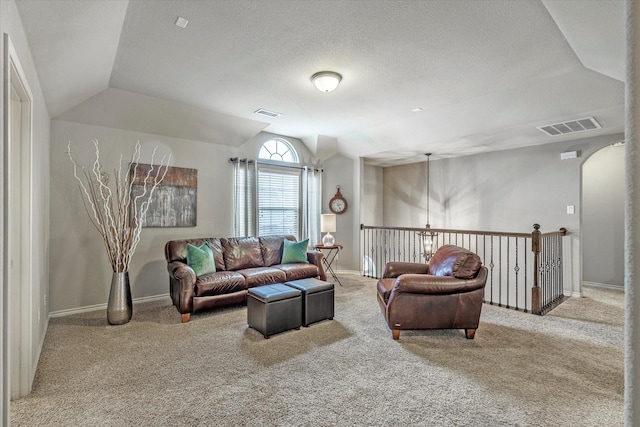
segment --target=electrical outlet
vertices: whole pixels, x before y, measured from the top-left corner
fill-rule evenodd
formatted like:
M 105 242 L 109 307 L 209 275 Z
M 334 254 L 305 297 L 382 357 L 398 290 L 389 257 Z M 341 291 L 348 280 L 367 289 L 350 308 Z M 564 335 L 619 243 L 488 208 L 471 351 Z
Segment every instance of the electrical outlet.
M 45 293 L 44 298 L 44 305 L 46 309 L 47 306 L 47 296 Z
M 567 214 L 575 214 L 575 206 L 573 205 L 567 205 Z

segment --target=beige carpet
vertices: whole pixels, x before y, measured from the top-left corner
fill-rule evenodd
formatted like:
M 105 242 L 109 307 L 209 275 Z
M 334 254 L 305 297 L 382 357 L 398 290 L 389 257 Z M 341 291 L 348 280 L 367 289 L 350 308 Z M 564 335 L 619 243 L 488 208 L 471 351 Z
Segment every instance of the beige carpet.
M 402 332 L 400 341 L 394 343 L 375 299 L 375 280 L 345 274 L 342 287 L 336 287 L 336 319 L 277 335 L 267 340 L 246 325 L 246 307 L 237 307 L 192 317 L 191 323 L 181 324 L 179 314 L 168 301 L 135 305 L 133 321 L 124 326 L 108 326 L 104 311 L 51 319 L 32 395 L 11 403 L 11 421 L 13 426 L 297 426 L 406 425 L 445 426 L 618 426 L 623 424 L 623 293 L 588 289 L 584 299 L 570 299 L 543 318 L 484 304 L 481 322 L 475 340 L 465 340 L 463 331 L 454 330 Z

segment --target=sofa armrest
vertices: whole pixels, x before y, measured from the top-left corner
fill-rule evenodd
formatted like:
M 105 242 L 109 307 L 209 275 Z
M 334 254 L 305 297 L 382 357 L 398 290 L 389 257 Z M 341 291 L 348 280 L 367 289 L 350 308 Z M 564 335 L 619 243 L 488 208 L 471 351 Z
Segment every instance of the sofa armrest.
M 322 260 L 324 255 L 321 251 L 307 251 L 307 258 L 310 263 L 316 265 L 318 268 L 319 273 L 318 278 L 323 281 L 326 281 L 326 273 L 325 273 Z
M 193 269 L 186 264 L 177 260 L 167 264 L 167 269 L 171 277 L 181 282 L 191 286 L 195 285 L 196 279 L 196 275 Z
M 195 289 L 196 275 L 193 269 L 183 262 L 178 261 L 174 261 L 167 264 L 167 268 L 170 279 L 170 295 L 174 304 L 177 308 L 179 313 L 183 314 L 183 322 L 188 321 L 188 314 L 193 313 L 193 298 L 195 294 Z
M 395 282 L 391 293 L 408 293 L 438 295 L 444 295 L 470 292 L 485 287 L 487 276 L 487 269 L 482 267 L 475 278 L 471 279 L 459 279 L 452 276 L 434 276 L 426 274 L 404 274 L 398 277 Z
M 395 278 L 403 274 L 421 274 L 423 275 L 428 274 L 428 264 L 417 263 L 403 262 L 389 262 L 385 264 L 385 269 L 383 273 L 383 278 Z

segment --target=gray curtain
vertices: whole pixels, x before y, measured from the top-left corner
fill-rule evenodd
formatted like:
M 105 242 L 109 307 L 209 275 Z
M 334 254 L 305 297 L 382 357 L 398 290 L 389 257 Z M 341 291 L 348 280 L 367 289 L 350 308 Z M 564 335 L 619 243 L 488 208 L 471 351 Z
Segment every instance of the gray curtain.
M 233 158 L 229 160 L 233 163 L 234 173 L 234 236 L 239 237 L 255 236 L 257 231 L 257 163 L 253 160 Z
M 309 238 L 309 246 L 313 248 L 320 240 L 320 220 L 322 209 L 322 170 L 304 166 L 302 174 L 302 228 L 301 233 L 302 239 Z

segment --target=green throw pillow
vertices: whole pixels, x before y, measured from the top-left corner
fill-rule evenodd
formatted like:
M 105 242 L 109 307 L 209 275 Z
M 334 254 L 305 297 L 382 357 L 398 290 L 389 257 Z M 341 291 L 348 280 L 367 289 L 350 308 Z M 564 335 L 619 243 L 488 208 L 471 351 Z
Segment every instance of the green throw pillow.
M 293 242 L 289 240 L 285 239 L 284 242 L 283 254 L 281 264 L 294 263 L 308 263 L 307 257 L 307 253 L 308 239 L 298 242 Z
M 194 271 L 197 276 L 216 272 L 215 263 L 211 247 L 207 243 L 203 243 L 199 248 L 191 244 L 187 244 L 187 263 Z

